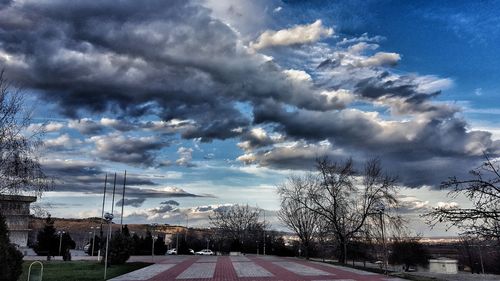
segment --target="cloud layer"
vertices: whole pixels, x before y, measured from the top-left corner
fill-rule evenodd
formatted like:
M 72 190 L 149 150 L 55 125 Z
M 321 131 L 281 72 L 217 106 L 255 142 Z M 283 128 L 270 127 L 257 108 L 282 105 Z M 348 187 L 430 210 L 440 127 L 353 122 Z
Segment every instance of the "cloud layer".
M 204 142 L 216 140 L 237 139 L 243 152 L 238 161 L 276 168 L 310 169 L 313 160 L 322 154 L 337 158 L 353 156 L 359 160 L 379 155 L 390 170 L 400 175 L 402 183 L 410 186 L 433 185 L 478 161 L 485 152 L 497 157 L 500 153 L 500 140 L 494 140 L 489 132 L 471 130 L 455 105 L 443 101 L 435 102 L 443 90 L 453 90 L 452 79 L 393 70 L 404 57 L 396 52 L 379 51 L 381 38 L 364 35 L 330 44 L 321 41 L 333 41 L 333 29 L 323 25 L 321 19 L 309 24 L 261 30 L 252 43 L 248 36 L 215 16 L 211 10 L 193 1 L 149 1 L 147 5 L 136 1 L 124 1 L 117 5 L 115 1 L 105 0 L 96 2 L 38 1 L 7 2 L 0 7 L 0 63 L 6 67 L 9 77 L 36 91 L 41 99 L 55 104 L 70 120 L 65 128 L 73 132 L 47 140 L 46 147 L 58 152 L 78 145 L 92 150 L 91 156 L 99 160 L 142 167 L 158 167 L 174 163 L 187 168 L 195 167 L 192 148 L 182 145 L 177 146 L 178 159 L 170 162 L 157 156 L 171 145 L 172 136 Z M 47 128 L 54 132 L 62 130 L 61 124 L 48 124 Z M 79 118 L 91 114 L 107 115 L 102 118 Z M 87 171 L 76 166 L 79 172 L 95 173 L 99 166 Z M 156 196 L 154 192 L 140 189 L 151 196 Z M 59 169 L 63 177 L 69 172 Z M 154 120 L 140 120 L 153 116 Z

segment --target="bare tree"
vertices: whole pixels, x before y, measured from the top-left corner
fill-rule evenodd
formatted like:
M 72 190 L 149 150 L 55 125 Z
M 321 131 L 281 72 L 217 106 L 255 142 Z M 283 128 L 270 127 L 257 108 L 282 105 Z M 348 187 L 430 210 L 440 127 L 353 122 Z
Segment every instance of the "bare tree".
M 252 208 L 247 205 L 233 205 L 231 206 L 223 206 L 214 211 L 214 214 L 209 217 L 211 223 L 216 230 L 218 238 L 219 237 L 226 240 L 231 240 L 236 247 L 242 247 L 241 243 L 246 242 L 255 242 L 256 239 L 261 240 L 260 235 L 265 227 L 264 222 L 259 222 L 260 213 L 259 209 Z
M 0 183 L 0 194 L 19 194 L 26 192 L 35 195 L 39 195 L 50 187 L 51 183 L 41 169 L 38 159 L 37 150 L 40 144 L 40 132 L 29 132 L 26 130 L 31 122 L 31 112 L 26 110 L 22 93 L 19 89 L 11 86 L 9 82 L 5 79 L 4 71 L 0 71 Z
M 284 183 L 278 186 L 278 194 L 280 195 L 281 207 L 277 215 L 281 221 L 296 233 L 305 249 L 305 257 L 309 259 L 309 251 L 311 246 L 311 242 L 319 227 L 318 222 L 319 217 L 318 213 L 311 210 L 303 206 L 303 204 L 310 205 L 313 203 L 308 197 L 307 193 L 305 192 L 309 187 L 320 184 L 318 177 L 311 174 L 304 176 L 292 176 Z
M 307 200 L 301 200 L 301 205 L 318 214 L 320 218 L 327 221 L 339 246 L 340 261 L 345 263 L 346 259 L 347 244 L 361 232 L 369 232 L 378 228 L 377 209 L 381 205 L 385 206 L 385 218 L 390 221 L 396 221 L 397 216 L 391 216 L 389 212 L 397 206 L 395 178 L 383 173 L 380 161 L 376 159 L 372 159 L 366 162 L 363 169 L 359 174 L 355 171 L 352 158 L 342 163 L 332 162 L 327 157 L 317 160 L 317 165 L 319 184 L 312 185 L 303 187 Z
M 441 189 L 451 189 L 447 196 L 454 198 L 461 194 L 470 199 L 472 206 L 468 208 L 451 207 L 447 206 L 435 208 L 433 211 L 425 215 L 428 220 L 427 222 L 432 226 L 441 222 L 446 222 L 451 226 L 455 226 L 463 230 L 464 234 L 473 235 L 478 235 L 487 238 L 491 238 L 500 239 L 500 160 L 492 160 L 485 154 L 484 156 L 485 160 L 482 165 L 470 171 L 471 178 L 467 179 L 460 179 L 451 176 L 448 180 L 441 183 Z

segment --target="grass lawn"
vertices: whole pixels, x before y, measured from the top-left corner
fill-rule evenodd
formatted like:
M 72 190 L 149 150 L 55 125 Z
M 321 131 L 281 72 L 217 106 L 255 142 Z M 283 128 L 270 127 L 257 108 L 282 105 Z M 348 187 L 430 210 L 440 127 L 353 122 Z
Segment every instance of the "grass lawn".
M 70 261 L 66 262 L 62 261 L 42 261 L 44 266 L 43 281 L 94 281 L 103 280 L 104 274 L 104 266 L 100 263 L 93 261 Z M 144 267 L 150 265 L 150 263 L 136 262 L 128 263 L 121 265 L 115 265 L 108 267 L 107 275 L 107 279 L 109 279 Z M 28 277 L 28 268 L 32 261 L 25 261 L 23 264 L 23 272 L 18 281 L 26 281 Z M 34 264 L 32 268 L 32 276 L 30 280 L 34 280 L 33 273 L 35 270 L 35 265 L 38 272 L 39 265 Z

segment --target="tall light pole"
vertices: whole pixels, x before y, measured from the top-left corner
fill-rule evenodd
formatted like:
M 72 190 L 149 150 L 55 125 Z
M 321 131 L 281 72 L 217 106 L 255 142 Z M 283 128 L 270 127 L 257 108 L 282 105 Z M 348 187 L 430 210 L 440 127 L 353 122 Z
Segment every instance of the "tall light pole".
M 60 239 L 59 244 L 59 256 L 61 256 L 62 239 L 62 235 L 66 232 L 62 231 L 58 231 L 57 233 L 59 234 L 59 241 Z
M 150 224 L 150 225 L 152 229 L 152 234 L 151 232 L 152 236 L 152 261 L 154 264 L 154 248 L 155 238 L 154 233 L 155 229 L 158 225 L 157 223 L 154 223 Z
M 112 213 L 106 213 L 104 216 L 105 219 L 109 226 L 108 228 L 108 232 L 106 241 L 105 260 L 104 276 L 104 280 L 106 280 L 107 271 L 108 257 L 108 252 L 109 242 L 111 235 L 111 225 L 113 218 L 114 217 Z

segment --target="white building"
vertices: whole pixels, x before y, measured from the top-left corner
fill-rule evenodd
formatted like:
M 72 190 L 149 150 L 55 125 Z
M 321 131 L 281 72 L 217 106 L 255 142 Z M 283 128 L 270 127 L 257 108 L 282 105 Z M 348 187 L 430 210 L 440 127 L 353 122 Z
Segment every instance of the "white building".
M 30 212 L 30 204 L 36 201 L 37 198 L 33 196 L 9 195 L 0 195 L 0 211 L 6 219 L 7 226 L 9 233 L 10 242 L 15 244 L 21 247 L 27 247 L 28 237 L 29 232 Z
M 457 274 L 458 272 L 458 261 L 453 259 L 443 258 L 440 258 L 436 259 L 430 259 L 429 262 L 429 272 L 447 274 Z

